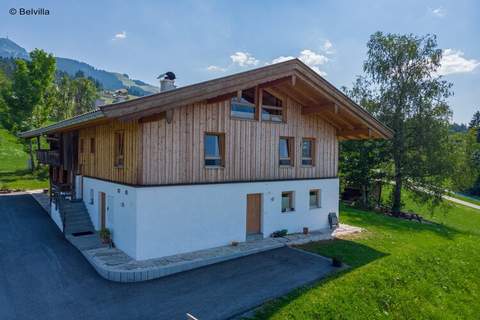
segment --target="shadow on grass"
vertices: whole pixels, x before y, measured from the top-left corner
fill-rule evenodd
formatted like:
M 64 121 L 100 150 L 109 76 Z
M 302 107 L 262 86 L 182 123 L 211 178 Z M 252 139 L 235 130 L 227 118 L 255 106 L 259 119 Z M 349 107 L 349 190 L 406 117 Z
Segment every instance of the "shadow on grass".
M 403 233 L 407 232 L 412 233 L 429 232 L 448 239 L 453 239 L 456 235 L 465 234 L 465 232 L 442 224 L 426 220 L 422 223 L 412 220 L 408 220 L 384 215 L 384 214 L 366 211 L 342 205 L 342 211 L 348 211 L 356 215 L 349 215 L 348 222 L 350 224 L 363 227 L 367 229 L 371 228 L 376 229 L 382 229 L 382 231 L 398 233 Z
M 348 268 L 342 270 L 331 274 L 325 278 L 319 280 L 309 285 L 299 287 L 283 297 L 272 300 L 255 310 L 255 314 L 254 319 L 265 319 L 269 318 L 301 296 L 309 289 L 321 287 L 330 282 L 342 277 L 346 274 L 360 267 L 387 256 L 390 254 L 382 252 L 363 244 L 348 240 L 336 239 L 334 240 L 328 240 L 309 243 L 299 246 L 295 246 L 299 249 L 304 250 L 329 257 L 336 257 L 348 265 Z

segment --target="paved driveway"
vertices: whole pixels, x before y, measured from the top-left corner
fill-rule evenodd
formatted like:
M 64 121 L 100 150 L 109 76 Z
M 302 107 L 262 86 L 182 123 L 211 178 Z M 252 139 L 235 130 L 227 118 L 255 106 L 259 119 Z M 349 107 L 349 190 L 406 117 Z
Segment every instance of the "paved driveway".
M 323 277 L 332 270 L 328 262 L 320 257 L 287 248 L 278 249 L 143 283 L 116 283 L 105 280 L 98 275 L 78 251 L 67 242 L 47 215 L 29 195 L 0 195 L 0 319 L 131 319 L 186 319 L 185 314 L 189 312 L 200 319 L 224 319 L 246 311 L 273 297 L 284 294 L 297 287 Z

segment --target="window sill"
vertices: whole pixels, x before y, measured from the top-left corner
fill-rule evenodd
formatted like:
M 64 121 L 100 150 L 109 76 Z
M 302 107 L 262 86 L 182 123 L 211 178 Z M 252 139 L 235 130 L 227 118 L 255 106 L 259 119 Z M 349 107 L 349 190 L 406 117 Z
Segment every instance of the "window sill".
M 204 166 L 204 169 L 223 169 L 226 167 L 222 166 Z
M 247 121 L 254 122 L 258 122 L 258 120 L 257 119 L 245 118 L 231 116 L 230 119 L 233 120 Z

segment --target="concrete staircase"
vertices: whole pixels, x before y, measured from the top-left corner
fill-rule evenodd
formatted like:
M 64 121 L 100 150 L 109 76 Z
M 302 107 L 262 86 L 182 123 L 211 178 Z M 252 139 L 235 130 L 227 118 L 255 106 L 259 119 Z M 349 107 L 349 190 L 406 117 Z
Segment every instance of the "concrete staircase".
M 64 220 L 64 233 L 66 238 L 76 247 L 80 250 L 86 250 L 105 247 L 108 245 L 102 243 L 100 236 L 95 230 L 85 205 L 82 200 L 75 200 L 71 201 L 67 200 L 63 200 L 60 209 L 62 215 Z

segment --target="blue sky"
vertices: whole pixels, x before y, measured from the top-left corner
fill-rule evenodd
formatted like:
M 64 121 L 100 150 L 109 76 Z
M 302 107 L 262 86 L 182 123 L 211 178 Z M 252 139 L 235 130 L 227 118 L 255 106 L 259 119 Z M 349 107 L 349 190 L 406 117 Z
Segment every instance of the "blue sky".
M 25 0 L 19 5 L 18 1 L 3 0 L 0 4 L 0 37 L 7 36 L 28 50 L 38 47 L 62 57 L 74 58 L 105 70 L 127 73 L 131 77 L 157 85 L 156 75 L 169 70 L 176 72 L 179 85 L 189 84 L 264 65 L 282 57 L 299 57 L 337 86 L 350 86 L 357 75 L 361 74 L 369 36 L 376 31 L 399 33 L 437 34 L 439 46 L 446 50 L 442 71 L 448 81 L 453 82 L 455 95 L 450 101 L 454 113 L 453 121 L 468 122 L 474 111 L 480 109 L 480 1 L 473 1 L 285 1 L 108 1 L 39 1 Z M 7 11 L 12 8 L 47 8 L 51 13 L 47 16 L 11 16 Z

